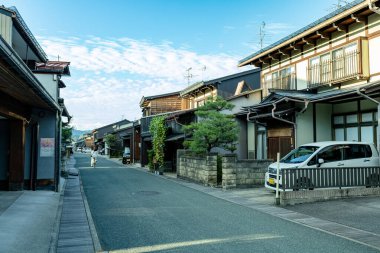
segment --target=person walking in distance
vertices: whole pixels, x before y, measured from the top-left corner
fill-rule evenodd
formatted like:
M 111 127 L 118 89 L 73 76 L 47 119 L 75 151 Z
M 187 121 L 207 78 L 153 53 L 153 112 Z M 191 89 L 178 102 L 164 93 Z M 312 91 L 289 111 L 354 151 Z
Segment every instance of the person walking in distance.
M 93 147 L 93 148 L 91 152 L 91 167 L 95 167 L 96 165 L 98 153 L 97 146 Z

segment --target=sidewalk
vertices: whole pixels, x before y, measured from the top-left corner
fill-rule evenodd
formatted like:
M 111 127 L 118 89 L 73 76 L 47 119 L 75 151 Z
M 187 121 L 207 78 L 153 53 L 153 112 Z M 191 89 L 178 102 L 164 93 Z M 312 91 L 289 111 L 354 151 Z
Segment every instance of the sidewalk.
M 26 252 L 30 253 L 53 252 L 50 249 L 54 243 L 52 238 L 56 232 L 57 226 L 57 213 L 60 203 L 60 194 L 52 191 L 23 191 L 21 192 L 0 192 L 0 252 L 15 253 L 21 253 Z

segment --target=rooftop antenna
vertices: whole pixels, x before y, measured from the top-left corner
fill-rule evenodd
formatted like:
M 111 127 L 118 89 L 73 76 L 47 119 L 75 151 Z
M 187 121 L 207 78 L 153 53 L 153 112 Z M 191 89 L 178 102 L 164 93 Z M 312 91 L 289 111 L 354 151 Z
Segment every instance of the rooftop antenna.
M 348 0 L 337 0 L 337 4 L 333 4 L 334 8 L 337 10 L 350 3 L 349 2 Z
M 206 66 L 205 65 L 201 68 L 202 74 L 202 82 L 204 79 L 204 73 L 206 70 Z
M 263 47 L 264 38 L 266 34 L 264 28 L 265 30 L 265 25 L 266 25 L 264 21 L 263 21 L 260 27 L 260 34 L 259 32 L 260 40 L 260 51 Z
M 190 79 L 194 77 L 193 76 L 190 72 L 191 69 L 192 71 L 192 67 L 191 67 L 186 70 L 187 74 L 186 76 L 185 74 L 185 78 L 186 78 L 188 82 L 188 87 L 190 84 Z
M 59 57 L 59 55 L 57 56 L 58 60 L 57 61 L 59 62 L 60 55 Z

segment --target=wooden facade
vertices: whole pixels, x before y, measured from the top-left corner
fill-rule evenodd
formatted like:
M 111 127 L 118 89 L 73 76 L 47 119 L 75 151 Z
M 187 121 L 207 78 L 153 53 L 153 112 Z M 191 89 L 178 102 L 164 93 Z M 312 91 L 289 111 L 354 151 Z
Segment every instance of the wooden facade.
M 264 100 L 258 105 L 254 105 L 246 110 L 249 120 L 260 124 L 266 127 L 267 151 L 268 157 L 273 159 L 276 152 L 284 153 L 288 146 L 294 148 L 302 144 L 319 141 L 338 140 L 346 140 L 365 141 L 380 144 L 380 137 L 377 130 L 378 104 L 380 99 L 378 91 L 380 67 L 378 54 L 380 50 L 380 15 L 372 10 L 367 1 L 356 0 L 269 46 L 241 60 L 239 66 L 253 65 L 261 68 L 261 84 Z M 346 120 L 342 124 L 339 120 L 348 117 L 353 119 L 348 125 Z
M 173 92 L 175 93 L 171 93 L 154 96 L 143 97 L 140 102 L 140 106 L 142 110 L 143 114 L 143 117 L 155 115 L 159 114 L 187 109 L 187 106 L 186 99 L 182 98 L 179 96 L 179 92 Z

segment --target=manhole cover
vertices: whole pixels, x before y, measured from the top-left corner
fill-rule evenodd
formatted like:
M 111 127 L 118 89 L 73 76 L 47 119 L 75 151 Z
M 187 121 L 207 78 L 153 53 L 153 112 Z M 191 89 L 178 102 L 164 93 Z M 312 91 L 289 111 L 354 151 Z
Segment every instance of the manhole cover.
M 134 192 L 133 195 L 139 195 L 148 196 L 157 195 L 160 193 L 156 191 L 137 191 L 139 192 Z

